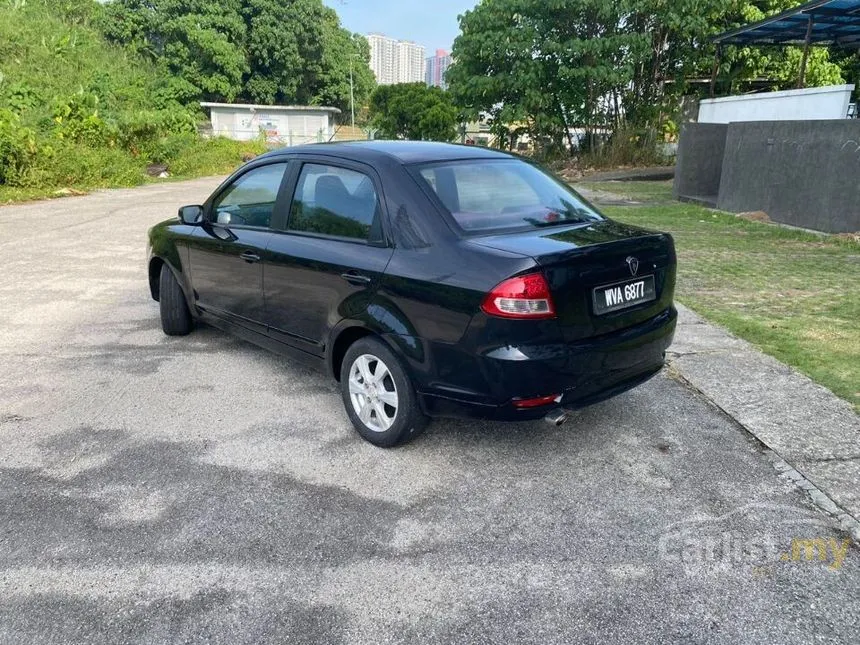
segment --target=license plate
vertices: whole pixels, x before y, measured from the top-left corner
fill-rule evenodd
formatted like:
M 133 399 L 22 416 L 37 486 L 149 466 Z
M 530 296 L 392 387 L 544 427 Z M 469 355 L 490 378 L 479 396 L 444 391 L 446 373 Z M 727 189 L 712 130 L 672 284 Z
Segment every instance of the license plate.
M 593 289 L 593 301 L 595 313 L 599 315 L 630 307 L 656 299 L 655 281 L 653 274 L 609 285 L 604 285 Z

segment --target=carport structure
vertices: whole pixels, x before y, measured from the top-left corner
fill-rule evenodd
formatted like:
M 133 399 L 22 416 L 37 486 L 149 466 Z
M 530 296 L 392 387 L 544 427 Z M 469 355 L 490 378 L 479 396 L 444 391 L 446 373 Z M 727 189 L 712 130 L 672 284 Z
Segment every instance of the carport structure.
M 710 97 L 714 96 L 717 74 L 723 45 L 749 46 L 803 46 L 804 50 L 798 75 L 797 88 L 804 88 L 809 48 L 813 46 L 837 46 L 847 48 L 860 48 L 860 0 L 813 0 L 787 11 L 723 33 L 713 38 L 717 51 L 710 84 Z

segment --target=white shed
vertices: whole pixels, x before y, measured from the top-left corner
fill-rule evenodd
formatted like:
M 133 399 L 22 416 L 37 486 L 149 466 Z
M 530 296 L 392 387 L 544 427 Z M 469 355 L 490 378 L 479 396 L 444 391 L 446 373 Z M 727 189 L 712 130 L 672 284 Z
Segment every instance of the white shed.
M 199 104 L 210 111 L 210 118 L 214 135 L 226 137 L 237 140 L 251 140 L 264 133 L 267 141 L 287 145 L 297 145 L 327 141 L 334 135 L 334 115 L 339 114 L 340 110 L 333 107 L 311 106 L 284 106 L 241 104 L 230 104 L 203 102 Z

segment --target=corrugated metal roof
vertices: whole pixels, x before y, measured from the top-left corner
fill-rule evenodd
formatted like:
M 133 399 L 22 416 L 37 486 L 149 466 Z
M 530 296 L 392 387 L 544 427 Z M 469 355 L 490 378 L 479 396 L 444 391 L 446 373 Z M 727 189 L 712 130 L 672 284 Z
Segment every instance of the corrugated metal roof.
M 787 11 L 716 36 L 713 41 L 719 45 L 803 45 L 809 32 L 811 45 L 834 45 L 852 48 L 860 48 L 860 0 L 814 0 Z

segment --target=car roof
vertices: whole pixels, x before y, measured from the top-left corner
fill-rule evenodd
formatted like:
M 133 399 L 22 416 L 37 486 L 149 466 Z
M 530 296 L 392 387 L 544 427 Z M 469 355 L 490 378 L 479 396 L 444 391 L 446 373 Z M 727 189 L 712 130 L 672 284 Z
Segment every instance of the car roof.
M 288 147 L 271 151 L 257 158 L 275 157 L 295 153 L 314 153 L 335 156 L 358 161 L 371 162 L 384 158 L 396 160 L 404 164 L 426 163 L 442 161 L 469 159 L 510 159 L 514 156 L 496 150 L 475 146 L 419 141 L 398 141 L 380 140 L 371 141 L 335 142 Z

